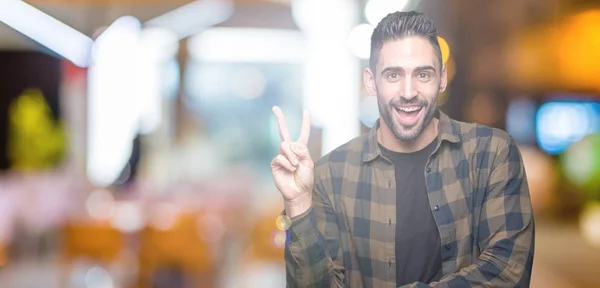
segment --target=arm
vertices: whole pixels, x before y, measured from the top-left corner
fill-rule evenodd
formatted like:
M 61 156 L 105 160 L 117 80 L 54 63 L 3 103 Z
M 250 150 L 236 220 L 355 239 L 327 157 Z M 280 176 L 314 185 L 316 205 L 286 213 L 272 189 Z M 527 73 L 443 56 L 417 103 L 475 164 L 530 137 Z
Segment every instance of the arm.
M 324 188 L 317 179 L 313 189 L 312 206 L 308 211 L 291 219 L 291 225 L 288 231 L 289 244 L 285 248 L 286 276 L 287 287 L 344 287 L 344 269 L 342 263 L 342 253 L 340 241 L 340 232 L 334 210 L 327 196 L 321 192 Z
M 525 172 L 519 150 L 511 138 L 509 144 L 499 153 L 489 180 L 486 198 L 483 205 L 478 227 L 479 233 L 478 245 L 482 248 L 482 252 L 475 264 L 464 268 L 456 273 L 445 276 L 438 282 L 428 284 L 414 283 L 405 287 L 529 287 L 533 261 L 534 249 L 534 219 L 530 199 L 530 195 Z

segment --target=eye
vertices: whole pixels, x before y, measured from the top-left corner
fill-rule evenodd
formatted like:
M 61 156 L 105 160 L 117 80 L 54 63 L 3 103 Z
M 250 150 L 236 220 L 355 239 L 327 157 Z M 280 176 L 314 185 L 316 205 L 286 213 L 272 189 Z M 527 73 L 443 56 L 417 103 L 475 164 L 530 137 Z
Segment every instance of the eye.
M 387 79 L 393 80 L 397 80 L 401 77 L 400 76 L 398 73 L 394 72 L 390 73 L 389 73 L 387 77 L 389 78 Z
M 426 81 L 430 79 L 431 77 L 432 76 L 428 73 L 424 72 L 421 72 L 417 74 L 418 79 L 424 81 Z

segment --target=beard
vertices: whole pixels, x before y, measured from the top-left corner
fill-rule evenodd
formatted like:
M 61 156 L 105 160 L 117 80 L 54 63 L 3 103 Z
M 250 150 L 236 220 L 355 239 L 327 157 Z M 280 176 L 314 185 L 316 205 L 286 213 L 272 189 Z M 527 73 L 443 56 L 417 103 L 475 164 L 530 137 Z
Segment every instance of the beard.
M 379 100 L 378 105 L 380 114 L 385 123 L 393 133 L 398 140 L 405 141 L 413 141 L 419 137 L 435 116 L 437 109 L 437 94 L 432 103 L 427 102 L 424 98 L 418 96 L 408 100 L 402 97 L 390 100 L 387 104 L 382 101 L 379 93 L 377 96 Z M 409 126 L 401 125 L 395 115 L 396 111 L 395 107 L 399 107 L 403 105 L 417 105 L 425 109 L 425 114 L 416 124 Z

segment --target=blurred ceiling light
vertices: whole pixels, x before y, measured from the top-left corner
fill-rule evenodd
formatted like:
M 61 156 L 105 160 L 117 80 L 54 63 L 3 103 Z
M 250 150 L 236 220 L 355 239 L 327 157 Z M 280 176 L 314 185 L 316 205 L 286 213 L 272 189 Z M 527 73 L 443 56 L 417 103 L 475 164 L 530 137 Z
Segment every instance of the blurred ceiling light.
M 347 22 L 344 15 L 354 10 L 354 1 L 331 0 L 327 1 L 311 0 L 291 0 L 291 6 L 292 14 L 295 24 L 302 30 L 310 34 L 318 33 L 324 29 L 331 30 L 347 29 L 348 20 Z M 340 9 L 344 6 L 351 6 L 351 9 Z M 330 37 L 343 36 L 341 35 L 328 35 Z
M 86 67 L 89 65 L 91 49 L 93 44 L 93 40 L 80 32 L 50 16 L 30 5 L 19 0 L 0 0 L 0 21 L 49 49 L 80 67 Z
M 355 27 L 350 34 L 348 39 L 350 51 L 356 56 L 362 59 L 370 59 L 370 53 L 371 37 L 374 30 L 373 26 L 369 24 L 360 24 Z
M 92 49 L 92 62 L 105 61 L 112 61 L 119 62 L 124 59 L 114 59 L 113 56 L 122 54 L 122 49 L 126 48 L 129 53 L 137 44 L 142 25 L 138 19 L 132 16 L 122 16 L 116 20 L 97 37 Z M 97 53 L 101 48 L 102 54 Z
M 321 152 L 324 155 L 360 134 L 360 125 L 348 125 L 348 123 L 356 123 L 360 116 L 359 102 L 353 99 L 360 99 L 360 91 L 356 85 L 361 79 L 361 65 L 349 48 L 349 36 L 356 25 L 360 23 L 361 4 L 357 1 L 337 0 L 295 0 L 291 2 L 292 14 L 296 23 L 301 30 L 306 39 L 307 46 L 303 85 L 303 106 L 311 111 L 311 123 L 323 130 Z M 331 73 L 331 67 L 335 67 L 336 73 Z
M 139 45 L 142 50 L 141 52 L 146 54 L 145 57 L 158 60 L 166 60 L 174 57 L 177 55 L 179 47 L 179 42 L 176 34 L 172 31 L 164 28 L 154 27 L 149 27 L 142 30 L 139 40 Z
M 198 32 L 222 22 L 229 18 L 233 13 L 234 3 L 230 0 L 197 0 L 155 18 L 146 22 L 144 26 L 153 27 L 160 27 L 174 32 L 179 40 L 190 36 Z
M 390 13 L 401 11 L 407 7 L 411 0 L 371 0 L 366 4 L 364 12 L 368 22 L 375 27 L 376 27 L 381 20 Z
M 141 30 L 141 25 L 138 20 L 130 16 L 118 18 L 97 40 L 93 50 L 93 62 L 89 69 L 88 76 L 88 130 L 87 171 L 88 177 L 95 185 L 104 186 L 110 185 L 118 178 L 120 173 L 127 163 L 132 150 L 133 140 L 139 128 L 139 104 L 138 97 L 146 96 L 136 91 L 137 86 L 132 84 L 132 76 L 135 81 L 139 74 L 136 65 L 140 55 L 138 47 Z
M 89 97 L 87 174 L 89 178 L 95 185 L 104 186 L 114 184 L 128 161 L 132 150 L 133 140 L 137 134 L 147 134 L 157 130 L 162 120 L 161 94 L 163 85 L 162 72 L 163 64 L 176 56 L 179 47 L 177 36 L 168 29 L 153 27 L 142 30 L 142 26 L 138 19 L 131 16 L 125 16 L 118 19 L 99 36 L 93 48 L 93 61 L 89 71 Z
M 159 129 L 162 119 L 162 100 L 164 96 L 164 86 L 166 82 L 165 73 L 168 61 L 176 61 L 175 59 L 179 49 L 179 43 L 175 34 L 169 30 L 161 28 L 147 28 L 141 31 L 138 43 L 138 50 L 134 67 L 136 72 L 133 76 L 132 84 L 137 95 L 131 97 L 136 98 L 133 108 L 137 108 L 139 120 L 138 121 L 140 134 L 149 134 Z
M 220 62 L 242 62 L 261 63 L 284 62 L 300 62 L 304 61 L 305 47 L 305 43 L 301 33 L 297 31 L 291 30 L 260 29 L 250 28 L 211 28 L 197 35 L 190 37 L 188 44 L 188 50 L 191 56 L 199 61 Z

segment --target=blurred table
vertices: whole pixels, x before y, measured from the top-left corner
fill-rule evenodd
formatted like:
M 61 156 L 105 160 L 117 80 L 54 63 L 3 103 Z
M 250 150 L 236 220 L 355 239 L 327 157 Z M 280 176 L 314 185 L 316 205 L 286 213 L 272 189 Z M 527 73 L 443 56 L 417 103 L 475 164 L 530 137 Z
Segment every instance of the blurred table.
M 600 275 L 600 249 L 597 249 L 586 243 L 580 234 L 577 222 L 563 223 L 545 219 L 536 219 L 536 242 L 533 274 L 531 287 L 550 288 L 583 288 L 600 287 L 600 281 L 598 281 L 598 275 Z

